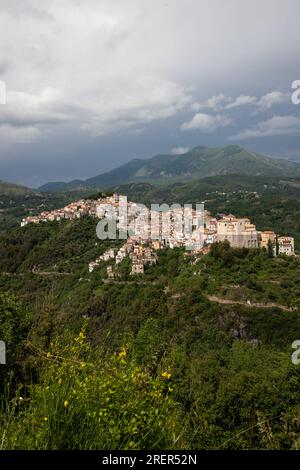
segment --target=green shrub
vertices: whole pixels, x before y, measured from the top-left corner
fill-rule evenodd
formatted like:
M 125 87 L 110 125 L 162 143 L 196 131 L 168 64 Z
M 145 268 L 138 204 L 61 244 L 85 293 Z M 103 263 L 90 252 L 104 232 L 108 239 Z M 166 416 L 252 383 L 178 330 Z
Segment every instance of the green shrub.
M 182 445 L 180 434 L 180 410 L 170 395 L 172 390 L 170 383 L 171 375 L 167 369 L 155 377 L 151 376 L 149 372 L 138 365 L 126 347 L 120 349 L 118 353 L 108 355 L 94 350 L 87 343 L 84 328 L 76 338 L 63 346 L 59 345 L 57 341 L 52 344 L 49 352 L 43 354 L 44 362 L 38 383 L 30 386 L 28 396 L 21 400 L 17 397 L 10 402 L 4 414 L 0 439 L 4 448 L 9 449 L 136 449 L 175 448 Z

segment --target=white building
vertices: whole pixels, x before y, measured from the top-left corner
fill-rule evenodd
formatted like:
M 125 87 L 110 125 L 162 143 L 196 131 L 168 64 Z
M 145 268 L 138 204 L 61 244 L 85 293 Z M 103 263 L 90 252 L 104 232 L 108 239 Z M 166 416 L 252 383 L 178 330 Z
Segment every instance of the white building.
M 284 236 L 280 236 L 277 241 L 278 245 L 278 254 L 284 254 L 288 256 L 292 256 L 295 254 L 294 247 L 294 238 L 292 237 Z
M 217 240 L 222 242 L 226 240 L 229 242 L 232 247 L 242 248 L 243 247 L 250 248 L 254 248 L 258 247 L 259 243 L 259 234 L 255 227 L 248 218 L 237 218 L 232 215 L 227 216 L 223 216 L 223 218 L 217 222 Z

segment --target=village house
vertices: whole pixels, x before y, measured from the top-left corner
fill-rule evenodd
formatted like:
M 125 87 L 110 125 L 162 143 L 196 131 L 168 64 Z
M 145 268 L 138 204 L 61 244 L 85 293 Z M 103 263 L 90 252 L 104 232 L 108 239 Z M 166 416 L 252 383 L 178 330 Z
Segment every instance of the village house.
M 260 233 L 260 247 L 266 249 L 267 251 L 271 243 L 273 254 L 275 257 L 277 253 L 277 238 L 276 233 L 270 230 L 266 230 L 261 232 Z
M 115 249 L 112 248 L 112 249 L 107 250 L 103 255 L 99 257 L 100 260 L 107 261 L 110 259 L 115 257 Z
M 132 263 L 132 266 L 130 275 L 143 274 L 144 274 L 144 266 L 143 262 L 139 261 L 136 261 Z
M 278 246 L 278 254 L 284 254 L 288 256 L 292 256 L 295 254 L 294 247 L 294 238 L 292 237 L 285 236 L 281 236 L 277 238 Z
M 216 230 L 208 229 L 210 228 L 205 228 L 204 231 L 205 244 L 210 245 L 216 242 L 217 240 L 217 234 Z
M 217 241 L 223 241 L 227 240 L 231 246 L 238 248 L 246 247 L 249 248 L 254 248 L 259 246 L 259 235 L 256 229 L 255 225 L 251 224 L 250 220 L 247 218 L 237 218 L 231 214 L 230 214 L 217 221 Z
M 88 268 L 90 273 L 93 271 L 98 264 L 96 261 L 93 261 L 89 263 Z
M 113 266 L 109 265 L 111 266 L 107 266 L 107 274 L 108 278 L 114 278 Z
M 125 258 L 127 254 L 126 248 L 125 247 L 121 247 L 117 253 L 115 260 L 116 260 L 116 264 L 118 264 L 122 262 Z

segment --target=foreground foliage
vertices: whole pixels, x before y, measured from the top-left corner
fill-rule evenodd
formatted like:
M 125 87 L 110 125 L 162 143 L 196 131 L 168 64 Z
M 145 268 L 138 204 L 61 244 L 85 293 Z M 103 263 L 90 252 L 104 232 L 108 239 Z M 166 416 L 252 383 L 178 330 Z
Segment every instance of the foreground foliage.
M 76 338 L 70 339 L 70 343 L 62 346 L 56 341 L 45 355 L 42 351 L 34 351 L 40 354 L 43 361 L 39 374 L 38 382 L 24 389 L 24 396 L 17 396 L 9 400 L 4 407 L 1 422 L 0 437 L 2 449 L 106 449 L 175 448 L 183 443 L 179 409 L 170 395 L 171 391 L 170 382 L 171 374 L 168 370 L 162 371 L 154 377 L 144 368 L 138 365 L 125 346 L 116 354 L 108 354 L 98 350 L 92 350 L 83 329 Z
M 113 245 L 109 241 L 101 242 L 95 237 L 95 221 L 89 217 L 77 221 L 32 225 L 1 236 L 0 261 L 0 339 L 7 341 L 8 365 L 0 367 L 1 383 L 9 383 L 9 388 L 1 391 L 1 416 L 0 445 L 4 448 L 47 449 L 180 448 L 203 449 L 300 449 L 300 368 L 291 363 L 291 343 L 300 337 L 300 259 L 284 257 L 272 258 L 264 250 L 232 249 L 226 244 L 215 245 L 210 256 L 190 256 L 181 249 L 159 251 L 157 264 L 146 269 L 144 276 L 130 277 L 130 265 L 127 260 L 119 265 L 120 278 L 107 280 L 105 262 L 92 272 L 88 272 L 87 263 Z M 246 197 L 235 193 L 236 204 L 246 204 Z M 253 209 L 258 213 L 261 199 L 254 197 Z M 88 319 L 87 330 L 80 330 L 84 319 Z M 289 219 L 298 234 L 296 219 Z

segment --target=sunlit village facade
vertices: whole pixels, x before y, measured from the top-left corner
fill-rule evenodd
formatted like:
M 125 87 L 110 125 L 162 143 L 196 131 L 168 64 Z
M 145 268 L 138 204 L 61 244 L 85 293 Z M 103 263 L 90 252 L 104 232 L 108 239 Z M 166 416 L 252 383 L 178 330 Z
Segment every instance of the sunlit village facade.
M 231 246 L 237 248 L 264 248 L 272 251 L 273 255 L 284 254 L 291 257 L 295 254 L 293 238 L 288 236 L 280 236 L 269 230 L 259 231 L 249 218 L 223 214 L 214 217 L 207 211 L 203 210 L 200 218 L 198 212 L 191 208 L 177 206 L 166 210 L 153 210 L 139 204 L 128 201 L 126 197 L 115 194 L 111 196 L 95 199 L 84 199 L 71 203 L 63 208 L 24 218 L 21 223 L 22 227 L 30 223 L 35 223 L 65 219 L 74 220 L 86 215 L 102 219 L 114 220 L 116 230 L 125 237 L 124 244 L 118 249 L 112 248 L 88 264 L 90 273 L 102 262 L 112 261 L 117 266 L 128 256 L 131 262 L 131 274 L 143 274 L 145 266 L 155 264 L 157 259 L 156 252 L 166 247 L 173 248 L 185 247 L 189 252 L 208 254 L 212 243 L 228 241 Z M 114 279 L 118 274 L 110 264 L 107 268 L 107 276 Z

